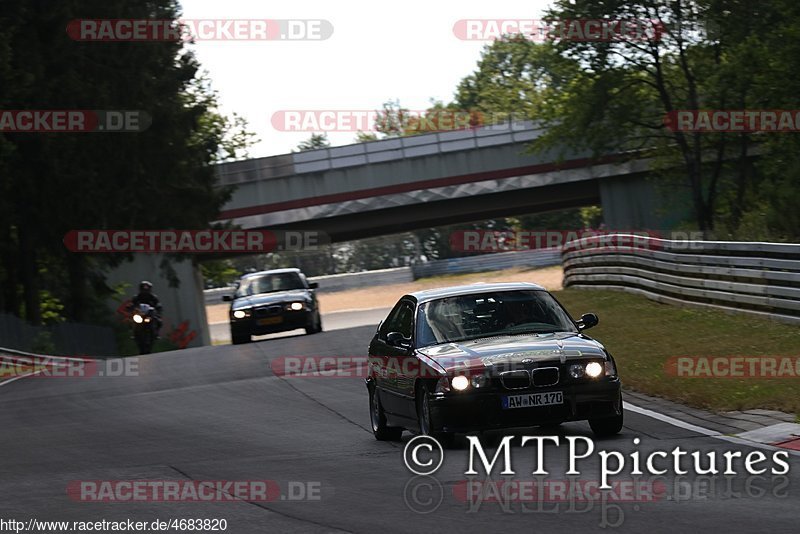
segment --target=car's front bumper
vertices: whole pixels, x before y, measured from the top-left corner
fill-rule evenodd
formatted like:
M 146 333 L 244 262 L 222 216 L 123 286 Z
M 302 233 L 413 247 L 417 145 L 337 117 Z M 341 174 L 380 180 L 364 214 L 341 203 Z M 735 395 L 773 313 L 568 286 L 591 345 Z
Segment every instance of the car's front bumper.
M 281 317 L 280 322 L 275 322 L 271 324 L 259 324 L 259 318 L 250 317 L 242 319 L 231 319 L 230 326 L 232 334 L 241 335 L 263 335 L 308 327 L 311 322 L 313 312 L 308 310 L 302 311 L 288 311 L 279 316 L 275 316 L 261 319 L 272 319 L 275 317 Z
M 434 396 L 429 400 L 434 430 L 449 432 L 468 432 L 484 430 L 533 426 L 614 416 L 621 414 L 620 380 L 616 378 L 604 378 L 598 381 L 571 385 L 508 391 L 495 389 L 482 392 L 473 390 L 460 393 L 456 392 Z M 543 393 L 562 390 L 565 401 L 559 405 L 506 409 L 502 408 L 502 396 L 531 393 Z

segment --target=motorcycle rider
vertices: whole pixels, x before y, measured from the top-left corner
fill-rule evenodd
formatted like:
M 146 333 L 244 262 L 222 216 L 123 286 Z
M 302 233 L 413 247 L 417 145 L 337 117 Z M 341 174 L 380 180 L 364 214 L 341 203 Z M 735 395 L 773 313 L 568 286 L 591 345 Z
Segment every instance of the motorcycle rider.
M 148 281 L 141 281 L 139 285 L 139 292 L 131 301 L 130 308 L 134 308 L 143 303 L 152 306 L 157 312 L 155 317 L 156 321 L 156 338 L 160 338 L 160 331 L 162 324 L 161 316 L 162 306 L 157 296 L 152 291 L 152 284 Z

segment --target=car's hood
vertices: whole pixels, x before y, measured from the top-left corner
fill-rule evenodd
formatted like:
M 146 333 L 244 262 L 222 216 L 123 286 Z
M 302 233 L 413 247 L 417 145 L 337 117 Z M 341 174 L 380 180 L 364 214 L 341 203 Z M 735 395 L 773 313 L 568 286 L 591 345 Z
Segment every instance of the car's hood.
M 455 343 L 449 343 L 418 349 L 420 354 L 432 359 L 448 371 L 469 368 L 493 367 L 499 369 L 531 365 L 543 361 L 578 359 L 595 357 L 604 358 L 606 353 L 602 344 L 586 336 L 576 333 L 558 333 L 552 334 L 500 336 Z
M 308 290 L 302 289 L 294 290 L 268 293 L 250 296 L 236 299 L 233 304 L 233 309 L 239 309 L 294 301 L 302 301 L 310 299 Z

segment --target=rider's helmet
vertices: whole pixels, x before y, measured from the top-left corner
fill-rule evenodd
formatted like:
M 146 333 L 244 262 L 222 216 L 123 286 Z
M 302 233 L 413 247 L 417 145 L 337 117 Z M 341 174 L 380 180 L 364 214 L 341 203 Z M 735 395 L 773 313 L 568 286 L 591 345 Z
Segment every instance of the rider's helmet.
M 142 292 L 147 292 L 147 293 L 151 292 L 152 288 L 152 284 L 148 281 L 141 281 L 139 285 L 139 291 Z

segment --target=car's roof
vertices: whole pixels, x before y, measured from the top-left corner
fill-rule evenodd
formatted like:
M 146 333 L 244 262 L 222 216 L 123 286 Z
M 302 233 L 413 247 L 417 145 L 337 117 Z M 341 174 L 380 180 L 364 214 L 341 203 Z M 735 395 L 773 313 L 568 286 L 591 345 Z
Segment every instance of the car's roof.
M 424 302 L 448 297 L 496 291 L 533 290 L 545 290 L 542 286 L 532 283 L 516 282 L 514 283 L 480 283 L 431 289 L 411 293 L 407 295 L 415 299 L 420 303 Z
M 280 268 L 282 269 L 277 269 L 261 271 L 247 274 L 241 277 L 246 278 L 257 277 L 265 275 L 277 274 L 288 273 L 301 273 L 300 269 L 296 268 Z

